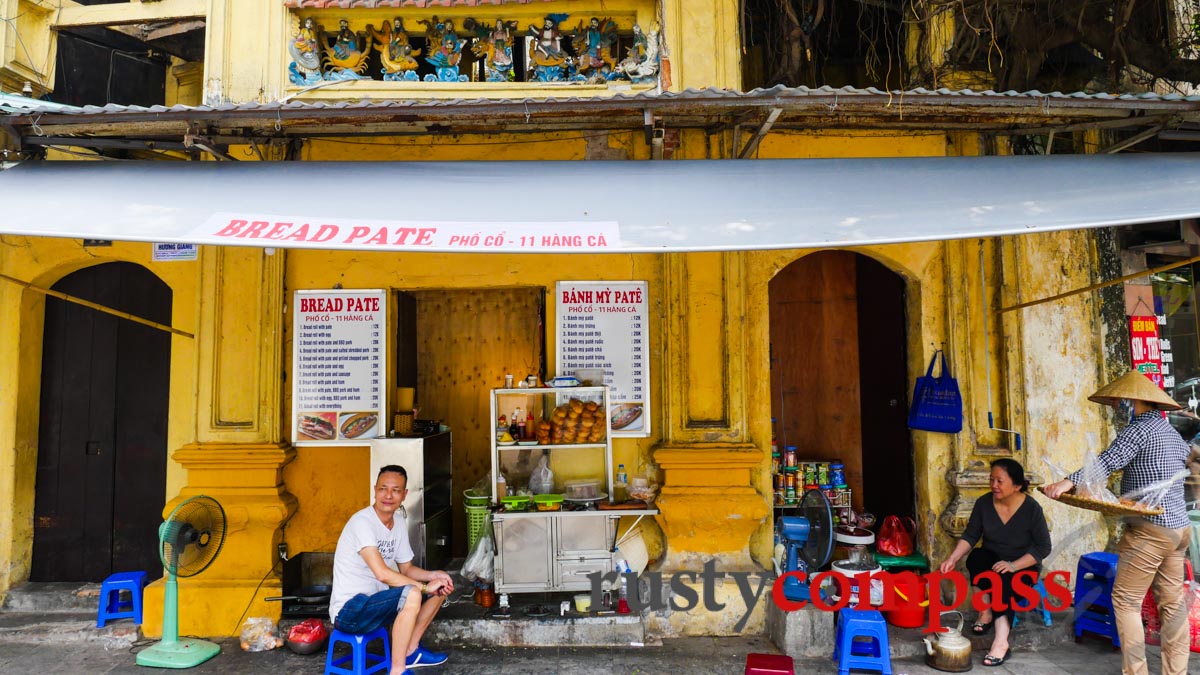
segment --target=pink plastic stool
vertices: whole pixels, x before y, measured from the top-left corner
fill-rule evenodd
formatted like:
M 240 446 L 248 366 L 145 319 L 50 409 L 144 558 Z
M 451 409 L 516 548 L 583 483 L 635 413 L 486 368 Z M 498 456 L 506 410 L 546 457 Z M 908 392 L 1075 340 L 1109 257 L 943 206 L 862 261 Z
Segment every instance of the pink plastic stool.
M 745 675 L 794 675 L 794 662 L 792 657 L 779 654 L 748 654 L 746 664 Z

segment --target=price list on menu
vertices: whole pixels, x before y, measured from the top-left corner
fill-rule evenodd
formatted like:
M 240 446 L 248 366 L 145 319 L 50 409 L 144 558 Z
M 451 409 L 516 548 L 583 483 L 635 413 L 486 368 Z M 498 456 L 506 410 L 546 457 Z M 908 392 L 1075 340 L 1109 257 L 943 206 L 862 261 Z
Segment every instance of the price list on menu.
M 556 287 L 556 299 L 558 334 L 558 375 L 603 374 L 603 384 L 608 385 L 611 408 L 608 412 L 614 436 L 648 436 L 650 432 L 648 414 L 649 386 L 647 283 L 640 282 L 559 282 Z
M 293 437 L 295 444 L 328 445 L 349 445 L 362 444 L 381 434 L 384 427 L 386 399 L 385 355 L 386 297 L 383 290 L 348 290 L 297 291 L 294 298 L 293 365 L 292 383 Z

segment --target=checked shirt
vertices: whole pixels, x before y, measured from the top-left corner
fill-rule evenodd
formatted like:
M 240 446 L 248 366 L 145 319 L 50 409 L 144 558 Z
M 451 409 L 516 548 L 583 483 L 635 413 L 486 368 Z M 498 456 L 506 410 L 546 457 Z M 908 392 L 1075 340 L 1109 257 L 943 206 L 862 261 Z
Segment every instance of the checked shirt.
M 1137 492 L 1155 483 L 1164 481 L 1185 468 L 1190 448 L 1159 411 L 1153 410 L 1138 415 L 1120 432 L 1112 443 L 1098 458 L 1098 470 L 1103 470 L 1105 477 L 1123 469 L 1120 491 L 1122 495 Z M 1188 527 L 1189 521 L 1186 511 L 1183 479 L 1170 487 L 1161 504 L 1164 511 L 1162 515 L 1144 517 L 1147 521 L 1166 528 L 1177 529 Z M 1067 477 L 1077 485 L 1083 482 L 1083 469 Z

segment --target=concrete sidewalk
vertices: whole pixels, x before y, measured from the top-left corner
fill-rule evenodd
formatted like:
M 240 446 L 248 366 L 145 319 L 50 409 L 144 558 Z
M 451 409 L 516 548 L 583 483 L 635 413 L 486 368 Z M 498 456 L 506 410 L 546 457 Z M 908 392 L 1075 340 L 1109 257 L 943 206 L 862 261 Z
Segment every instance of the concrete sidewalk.
M 773 644 L 764 637 L 743 638 L 689 638 L 666 640 L 661 644 L 642 647 L 474 648 L 469 646 L 429 645 L 449 650 L 451 657 L 445 666 L 417 671 L 425 675 L 477 674 L 547 674 L 564 675 L 602 673 L 650 675 L 743 674 L 747 653 L 777 653 Z M 0 673 L 66 673 L 73 674 L 118 673 L 136 674 L 181 672 L 136 667 L 133 656 L 140 644 L 130 649 L 107 649 L 98 642 L 64 644 L 7 642 L 0 645 Z M 977 652 L 974 672 L 1029 675 L 1118 675 L 1121 671 L 1120 653 L 1101 640 L 1088 640 L 1084 644 L 1062 643 L 1040 652 L 1016 652 L 1002 668 L 984 668 L 981 664 L 982 653 Z M 188 672 L 203 673 L 225 673 L 318 674 L 324 671 L 324 653 L 302 657 L 283 649 L 259 653 L 242 652 L 236 640 L 221 640 L 222 654 Z M 934 675 L 940 672 L 925 666 L 920 659 L 894 659 L 894 675 Z M 837 673 L 833 664 L 827 659 L 797 661 L 795 673 L 821 675 Z M 1147 649 L 1152 673 L 1159 672 L 1158 648 Z M 1189 672 L 1200 672 L 1200 654 L 1191 657 Z

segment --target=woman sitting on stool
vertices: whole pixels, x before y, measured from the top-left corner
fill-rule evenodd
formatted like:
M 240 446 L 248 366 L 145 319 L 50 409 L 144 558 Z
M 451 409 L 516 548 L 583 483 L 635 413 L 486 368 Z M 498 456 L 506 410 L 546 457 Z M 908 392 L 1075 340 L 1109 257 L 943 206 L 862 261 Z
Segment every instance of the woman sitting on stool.
M 982 597 L 985 602 L 991 602 L 990 594 L 998 591 L 1004 611 L 996 617 L 990 609 L 981 612 L 971 631 L 976 635 L 985 635 L 995 624 L 996 636 L 983 662 L 984 666 L 999 666 L 1007 660 L 1011 651 L 1008 640 L 1014 615 L 1013 604 L 1015 599 L 1012 584 L 1015 573 L 1026 568 L 1040 572 L 1042 560 L 1051 553 L 1051 542 L 1046 521 L 1041 506 L 1026 494 L 1028 485 L 1022 465 L 1013 459 L 1003 458 L 992 461 L 990 478 L 991 498 L 981 497 L 976 500 L 967 525 L 953 552 L 939 567 L 943 574 L 950 572 L 968 552 L 966 564 L 973 587 L 980 573 L 992 570 L 1000 576 L 1000 589 L 988 588 Z M 972 550 L 981 538 L 982 547 Z

